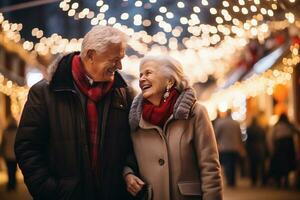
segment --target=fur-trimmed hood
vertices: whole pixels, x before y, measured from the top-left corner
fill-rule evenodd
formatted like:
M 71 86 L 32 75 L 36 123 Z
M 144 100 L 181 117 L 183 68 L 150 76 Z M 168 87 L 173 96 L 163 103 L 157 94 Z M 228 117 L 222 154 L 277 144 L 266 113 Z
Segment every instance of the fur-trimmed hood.
M 47 72 L 47 76 L 44 78 L 49 82 L 51 82 L 56 71 L 59 65 L 60 61 L 62 61 L 63 58 L 69 54 L 67 54 L 62 53 L 58 55 L 52 62 L 48 67 Z M 80 53 L 75 53 L 78 54 Z
M 191 109 L 194 104 L 195 100 L 196 102 L 195 91 L 191 88 L 187 88 L 181 93 L 176 102 L 174 106 L 173 117 L 175 119 L 187 119 L 190 115 Z M 131 108 L 129 116 L 129 121 L 132 132 L 133 131 L 137 129 L 139 125 L 141 119 L 142 113 L 142 106 L 143 98 L 142 94 L 140 94 L 134 98 Z

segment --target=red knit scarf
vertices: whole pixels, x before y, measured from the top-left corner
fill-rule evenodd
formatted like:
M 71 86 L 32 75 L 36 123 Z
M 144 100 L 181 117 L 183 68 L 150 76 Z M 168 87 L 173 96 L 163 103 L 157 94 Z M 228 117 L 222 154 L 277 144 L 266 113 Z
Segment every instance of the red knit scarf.
M 179 97 L 179 92 L 174 88 L 173 87 L 170 91 L 170 95 L 169 96 L 166 100 L 166 102 L 165 102 L 162 100 L 159 106 L 156 106 L 152 104 L 152 103 L 145 99 L 143 101 L 143 106 L 142 115 L 143 119 L 149 122 L 154 125 L 160 126 L 162 129 L 165 123 L 172 114 L 173 112 L 174 106 L 178 97 Z
M 73 78 L 76 84 L 79 89 L 87 98 L 86 111 L 87 109 L 87 118 L 88 136 L 89 150 L 91 166 L 92 170 L 96 173 L 100 169 L 99 156 L 99 150 L 100 134 L 100 130 L 98 130 L 99 124 L 99 117 L 97 109 L 97 103 L 111 88 L 114 82 L 98 82 L 91 85 L 88 79 L 87 74 L 83 66 L 79 55 L 74 55 L 72 62 L 72 72 Z

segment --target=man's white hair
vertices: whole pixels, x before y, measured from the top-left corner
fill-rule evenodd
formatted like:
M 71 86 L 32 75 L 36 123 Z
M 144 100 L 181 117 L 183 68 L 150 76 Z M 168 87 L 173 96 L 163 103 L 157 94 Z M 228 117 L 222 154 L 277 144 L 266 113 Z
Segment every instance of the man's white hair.
M 99 25 L 95 26 L 84 36 L 81 48 L 81 52 L 80 54 L 81 58 L 84 58 L 89 50 L 94 50 L 98 53 L 101 53 L 106 51 L 110 44 L 115 43 L 113 44 L 118 44 L 120 43 L 125 47 L 127 43 L 128 39 L 127 35 L 121 31 L 115 28 L 108 26 L 104 26 Z
M 140 65 L 141 66 L 149 62 L 153 62 L 157 64 L 158 69 L 162 74 L 168 78 L 173 78 L 175 82 L 175 87 L 181 92 L 185 89 L 189 87 L 190 87 L 190 85 L 187 77 L 184 73 L 183 68 L 180 62 L 172 57 L 170 56 L 146 56 L 141 60 Z

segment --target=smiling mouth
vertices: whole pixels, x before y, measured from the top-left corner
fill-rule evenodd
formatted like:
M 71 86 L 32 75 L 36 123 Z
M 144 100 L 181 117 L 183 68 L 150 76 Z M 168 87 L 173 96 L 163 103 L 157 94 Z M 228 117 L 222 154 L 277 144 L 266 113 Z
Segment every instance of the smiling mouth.
M 148 89 L 152 87 L 152 85 L 150 85 L 146 84 L 148 85 L 143 85 L 141 88 L 143 91 Z

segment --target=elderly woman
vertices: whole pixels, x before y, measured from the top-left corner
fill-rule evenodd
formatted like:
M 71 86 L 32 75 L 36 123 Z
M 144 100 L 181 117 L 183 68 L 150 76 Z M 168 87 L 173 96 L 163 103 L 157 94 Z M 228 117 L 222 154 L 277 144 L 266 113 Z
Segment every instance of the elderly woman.
M 127 166 L 124 171 L 124 175 L 128 190 L 133 196 L 140 195 L 141 191 L 147 191 L 148 196 L 147 199 L 160 200 L 196 199 L 211 200 L 218 200 L 222 199 L 222 186 L 219 159 L 215 136 L 205 108 L 196 101 L 195 94 L 184 74 L 180 63 L 171 57 L 146 57 L 141 61 L 140 68 L 140 76 L 139 83 L 142 93 L 135 98 L 132 104 L 129 118 L 132 132 L 131 135 L 138 168 L 136 171 L 131 167 Z

